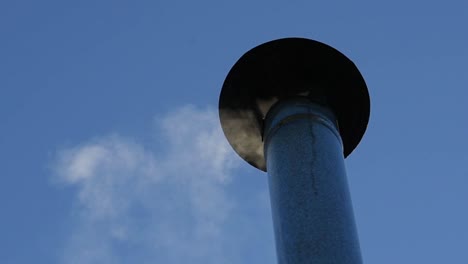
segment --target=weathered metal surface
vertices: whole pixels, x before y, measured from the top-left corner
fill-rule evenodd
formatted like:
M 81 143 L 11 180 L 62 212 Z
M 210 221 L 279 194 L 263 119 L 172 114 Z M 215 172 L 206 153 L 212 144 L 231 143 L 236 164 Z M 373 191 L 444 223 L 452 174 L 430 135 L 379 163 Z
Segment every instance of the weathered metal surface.
M 265 123 L 265 147 L 266 165 L 268 174 L 278 262 L 280 264 L 358 264 L 362 263 L 350 196 L 347 183 L 341 139 L 336 124 L 336 120 L 332 111 L 327 108 L 303 99 L 298 99 L 281 102 L 273 107 L 268 114 Z
M 266 171 L 262 137 L 263 121 L 271 106 L 278 101 L 298 96 L 303 96 L 327 103 L 336 115 L 339 125 L 339 131 L 344 143 L 343 153 L 345 157 L 350 154 L 360 141 L 366 129 L 369 117 L 370 107 L 369 96 L 365 82 L 359 71 L 352 61 L 335 49 L 325 44 L 313 40 L 300 38 L 286 38 L 268 42 L 258 46 L 249 51 L 240 58 L 229 72 L 223 85 L 219 101 L 219 111 L 222 128 L 230 144 L 241 157 L 256 168 Z

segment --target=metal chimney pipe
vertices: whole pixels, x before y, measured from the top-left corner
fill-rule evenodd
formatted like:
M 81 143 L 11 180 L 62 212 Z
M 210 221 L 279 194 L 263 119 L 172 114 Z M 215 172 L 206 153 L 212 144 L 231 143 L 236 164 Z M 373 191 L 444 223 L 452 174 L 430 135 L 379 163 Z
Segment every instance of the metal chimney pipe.
M 333 112 L 326 107 L 315 104 L 307 100 L 296 99 L 292 100 L 281 101 L 268 112 L 265 122 L 265 155 L 270 191 L 271 204 L 275 234 L 278 263 L 344 263 L 357 264 L 362 263 L 350 196 L 348 190 L 341 139 Z
M 224 134 L 235 151 L 245 160 L 253 166 L 268 173 L 278 264 L 330 263 L 337 264 L 358 264 L 362 263 L 344 164 L 344 158 L 352 152 L 361 140 L 367 127 L 370 111 L 370 100 L 365 82 L 355 65 L 345 56 L 328 45 L 312 40 L 300 38 L 286 38 L 265 43 L 249 51 L 238 60 L 227 76 L 220 95 L 219 108 L 220 119 Z

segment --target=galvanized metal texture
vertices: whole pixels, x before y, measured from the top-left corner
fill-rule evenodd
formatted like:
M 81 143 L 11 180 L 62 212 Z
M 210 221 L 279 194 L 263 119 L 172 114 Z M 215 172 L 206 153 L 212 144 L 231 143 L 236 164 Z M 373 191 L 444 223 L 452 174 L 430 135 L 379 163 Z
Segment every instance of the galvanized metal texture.
M 265 153 L 269 182 L 278 264 L 362 264 L 358 239 L 347 181 L 341 140 L 337 128 L 334 115 L 330 109 L 304 100 L 281 101 L 268 114 L 265 121 Z

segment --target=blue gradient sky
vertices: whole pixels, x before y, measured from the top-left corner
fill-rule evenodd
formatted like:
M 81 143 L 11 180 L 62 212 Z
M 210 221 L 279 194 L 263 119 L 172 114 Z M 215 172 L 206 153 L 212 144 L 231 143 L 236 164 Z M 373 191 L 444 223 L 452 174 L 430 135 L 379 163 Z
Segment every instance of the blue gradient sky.
M 468 117 L 468 1 L 289 1 L 43 1 L 0 1 L 0 262 L 5 264 L 28 263 L 276 263 L 266 176 L 240 160 L 227 145 L 219 129 L 216 106 L 220 88 L 229 69 L 242 54 L 254 46 L 273 39 L 294 36 L 316 39 L 337 48 L 355 62 L 368 84 L 372 103 L 369 127 L 360 145 L 346 162 L 364 263 L 468 263 L 468 257 Z

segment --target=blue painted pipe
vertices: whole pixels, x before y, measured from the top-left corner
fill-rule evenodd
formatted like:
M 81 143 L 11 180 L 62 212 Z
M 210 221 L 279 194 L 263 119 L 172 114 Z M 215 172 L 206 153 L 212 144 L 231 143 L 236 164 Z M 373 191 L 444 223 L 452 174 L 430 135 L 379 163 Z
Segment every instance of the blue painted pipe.
M 271 108 L 265 119 L 264 128 L 264 150 L 269 181 L 270 194 L 278 263 L 283 264 L 362 264 L 359 244 L 345 169 L 343 151 L 343 146 L 335 116 L 329 108 L 302 98 L 298 98 L 279 102 Z

